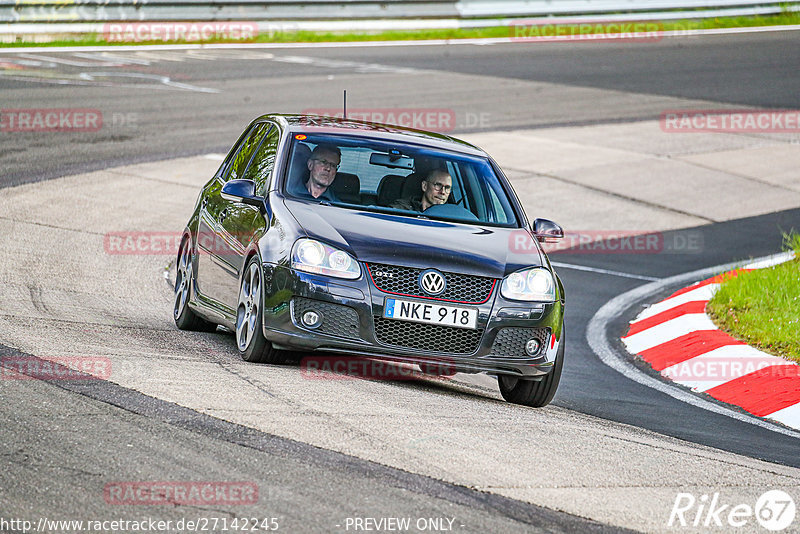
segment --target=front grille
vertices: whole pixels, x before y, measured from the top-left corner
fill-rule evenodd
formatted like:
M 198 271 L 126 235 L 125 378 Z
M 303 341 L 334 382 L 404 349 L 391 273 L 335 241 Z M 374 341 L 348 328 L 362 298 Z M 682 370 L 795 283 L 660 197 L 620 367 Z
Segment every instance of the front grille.
M 532 328 L 511 327 L 500 329 L 495 339 L 490 356 L 490 357 L 511 358 L 530 358 L 525 351 L 525 344 L 532 338 L 538 339 L 540 343 L 540 348 L 537 354 L 533 355 L 534 357 L 543 353 L 549 340 L 550 332 L 550 328 Z
M 456 301 L 475 304 L 486 302 L 490 296 L 496 279 L 455 273 L 443 272 L 446 280 L 446 289 L 442 294 L 435 297 L 431 297 L 423 292 L 419 286 L 418 279 L 422 269 L 381 264 L 367 264 L 370 275 L 376 287 L 383 292 L 443 300 Z
M 312 331 L 350 339 L 359 339 L 359 315 L 354 309 L 349 307 L 301 297 L 293 297 L 292 302 L 293 317 L 296 325 L 305 328 L 301 320 L 303 314 L 307 311 L 312 310 L 316 311 L 322 315 L 322 323 Z
M 374 316 L 375 330 L 377 340 L 384 344 L 399 347 L 435 352 L 466 355 L 477 351 L 483 333 L 482 329 L 474 330 L 438 325 L 431 325 L 384 318 L 380 316 Z

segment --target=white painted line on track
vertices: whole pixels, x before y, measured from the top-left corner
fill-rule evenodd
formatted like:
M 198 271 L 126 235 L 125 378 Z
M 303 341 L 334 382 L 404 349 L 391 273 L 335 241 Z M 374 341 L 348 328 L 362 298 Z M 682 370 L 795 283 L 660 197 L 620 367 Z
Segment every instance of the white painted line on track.
M 736 411 L 707 400 L 647 374 L 633 365 L 627 358 L 611 346 L 608 334 L 608 325 L 616 318 L 632 305 L 667 287 L 706 278 L 733 269 L 742 267 L 743 262 L 735 262 L 681 274 L 640 286 L 610 300 L 597 311 L 588 324 L 586 337 L 589 345 L 602 362 L 629 379 L 667 395 L 677 400 L 696 407 L 746 423 L 795 438 L 800 438 L 800 433 Z M 797 411 L 787 412 L 786 418 L 800 419 L 800 407 Z M 761 261 L 786 255 L 779 254 L 757 259 Z M 771 419 L 781 420 L 776 417 L 780 412 L 770 415 Z
M 165 87 L 205 93 L 219 93 L 220 90 L 212 88 L 197 86 L 180 82 L 173 81 L 170 77 L 161 75 L 142 73 L 133 73 L 109 71 L 107 72 L 84 72 L 80 73 L 79 77 L 84 80 L 93 81 L 97 78 L 107 79 L 110 78 L 129 78 L 155 81 Z M 121 86 L 130 87 L 134 87 L 138 89 L 147 89 L 157 88 L 161 87 L 157 85 L 131 84 L 121 84 Z
M 539 41 L 525 41 L 515 38 L 440 39 L 397 41 L 363 41 L 308 43 L 236 43 L 202 44 L 144 45 L 39 47 L 12 47 L 0 48 L 0 54 L 24 53 L 45 51 L 49 53 L 62 52 L 129 51 L 144 50 L 159 51 L 205 49 L 293 49 L 326 48 L 421 46 L 434 46 L 463 44 L 480 45 L 505 44 L 529 44 L 561 42 L 584 43 L 591 40 L 601 41 L 626 39 L 612 34 L 600 34 L 592 37 L 582 36 L 580 40 L 573 39 L 558 41 L 549 40 Z M 670 38 L 681 38 L 702 36 L 791 31 L 800 31 L 800 24 L 779 26 L 750 27 L 742 28 L 727 28 L 684 31 L 670 31 L 660 32 L 660 36 Z
M 597 268 L 579 265 L 551 261 L 551 265 L 557 267 L 603 274 L 648 281 L 655 281 L 660 280 L 659 278 L 616 271 Z
M 220 93 L 221 91 L 217 89 L 198 86 L 173 81 L 166 76 L 136 73 L 116 72 L 84 72 L 70 78 L 48 78 L 42 77 L 9 75 L 6 71 L 0 71 L 0 78 L 18 81 L 43 83 L 61 85 L 72 85 L 76 86 L 130 88 L 141 90 L 185 90 L 204 93 Z M 115 78 L 113 77 L 148 79 L 158 83 L 151 84 L 137 83 L 123 83 L 99 80 L 95 78 Z
M 45 55 L 40 53 L 36 54 L 26 53 L 20 53 L 18 56 L 26 59 L 39 60 L 43 60 L 59 64 L 78 67 L 91 67 L 95 68 L 100 67 L 123 66 L 124 63 L 117 61 L 110 61 L 108 58 L 99 60 L 93 59 L 90 61 L 79 61 Z M 86 57 L 85 53 L 82 57 Z
M 277 56 L 273 58 L 273 61 L 285 63 L 301 64 L 334 69 L 343 69 L 350 68 L 354 69 L 358 72 L 365 73 L 371 72 L 409 74 L 419 73 L 423 72 L 417 69 L 402 67 L 398 67 L 373 63 L 368 63 L 303 56 L 288 55 L 286 56 Z
M 75 57 L 107 62 L 110 61 L 116 63 L 120 63 L 124 65 L 134 64 L 148 66 L 152 63 L 148 60 L 137 58 L 133 58 L 129 56 L 112 55 L 107 53 L 97 54 L 91 53 L 77 52 L 72 54 Z M 39 57 L 38 55 L 33 57 Z
M 790 260 L 794 257 L 794 252 L 791 251 L 771 256 L 764 259 L 754 261 L 743 266 L 744 269 L 760 269 L 774 266 Z

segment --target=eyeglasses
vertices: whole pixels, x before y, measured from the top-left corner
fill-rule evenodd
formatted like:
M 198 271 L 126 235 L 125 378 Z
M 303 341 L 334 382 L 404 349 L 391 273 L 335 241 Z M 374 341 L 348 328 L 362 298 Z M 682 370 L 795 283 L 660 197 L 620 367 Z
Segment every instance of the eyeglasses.
M 430 183 L 429 181 L 430 184 L 434 189 L 438 191 L 442 191 L 448 193 L 451 191 L 452 187 L 451 185 L 446 185 L 442 183 Z
M 313 161 L 315 161 L 319 163 L 323 166 L 329 169 L 338 169 L 340 165 L 340 164 L 332 162 L 327 160 L 314 158 Z

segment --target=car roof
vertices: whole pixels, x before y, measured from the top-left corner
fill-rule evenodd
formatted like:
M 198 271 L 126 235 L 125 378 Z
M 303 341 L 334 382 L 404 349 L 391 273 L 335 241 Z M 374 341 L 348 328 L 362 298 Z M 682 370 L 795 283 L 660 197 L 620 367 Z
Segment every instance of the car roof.
M 418 144 L 478 156 L 489 157 L 484 151 L 477 147 L 460 139 L 443 134 L 400 126 L 326 116 L 294 114 L 268 114 L 260 117 L 256 120 L 270 119 L 280 122 L 290 132 L 303 132 L 308 133 L 312 129 L 316 133 L 357 136 L 383 140 Z

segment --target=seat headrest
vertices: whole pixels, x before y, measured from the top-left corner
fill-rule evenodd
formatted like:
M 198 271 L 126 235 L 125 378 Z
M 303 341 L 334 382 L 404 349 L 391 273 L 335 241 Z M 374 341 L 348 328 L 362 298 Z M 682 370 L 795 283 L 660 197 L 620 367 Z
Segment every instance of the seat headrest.
M 356 174 L 341 172 L 337 172 L 336 176 L 333 182 L 332 187 L 337 196 L 345 202 L 360 203 L 360 179 Z
M 403 184 L 401 194 L 401 198 L 419 198 L 422 194 L 421 182 L 426 178 L 423 174 L 415 172 L 407 176 Z
M 390 204 L 402 197 L 402 192 L 403 184 L 405 180 L 405 176 L 392 174 L 388 174 L 383 177 L 380 182 L 377 189 L 377 204 L 383 206 L 390 206 Z

